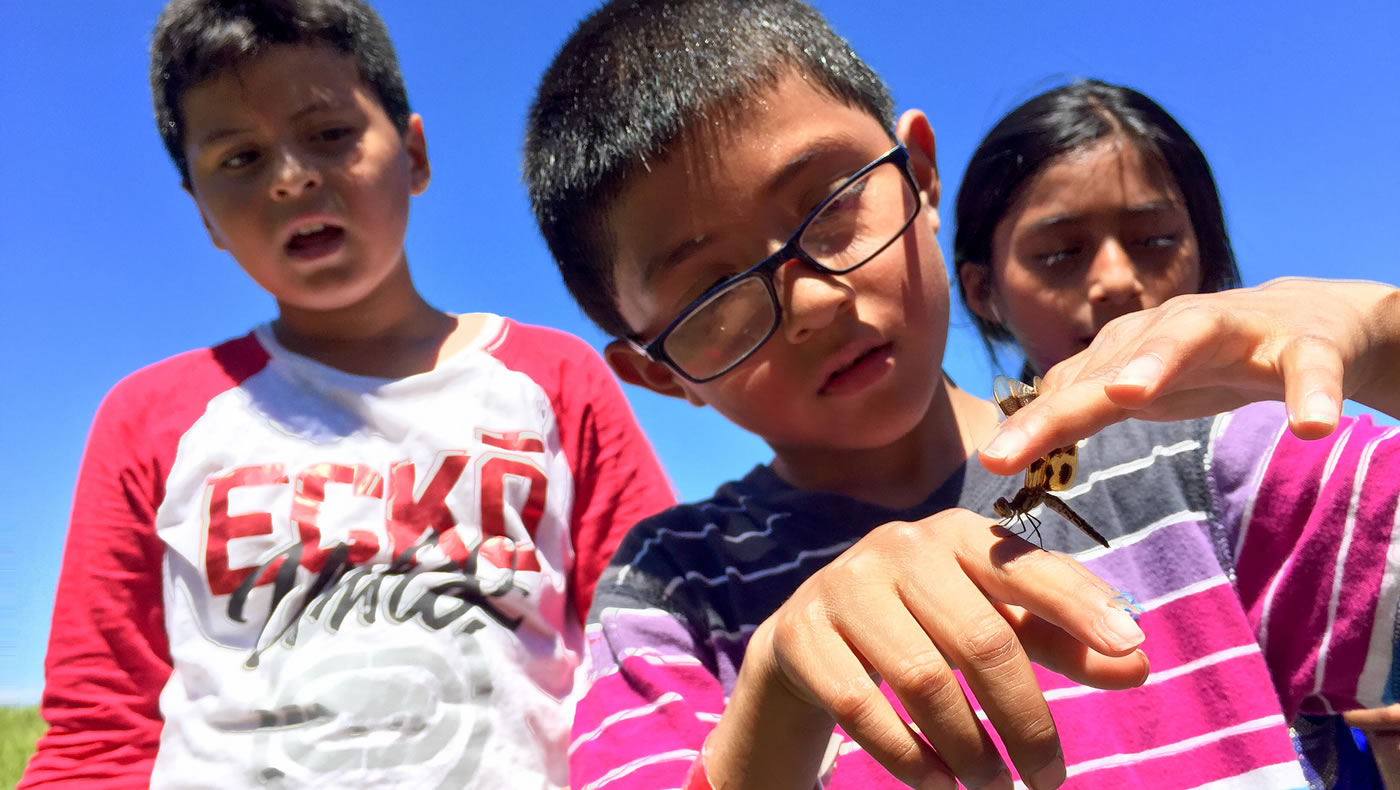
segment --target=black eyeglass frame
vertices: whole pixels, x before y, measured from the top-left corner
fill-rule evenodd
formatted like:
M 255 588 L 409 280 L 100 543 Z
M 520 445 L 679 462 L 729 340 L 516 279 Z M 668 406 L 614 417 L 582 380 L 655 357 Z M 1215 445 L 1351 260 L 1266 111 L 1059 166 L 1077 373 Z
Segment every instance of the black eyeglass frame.
M 643 343 L 635 336 L 625 338 L 631 347 L 651 360 L 665 364 L 682 377 L 693 383 L 705 383 L 729 372 L 749 358 L 770 339 L 782 322 L 782 306 L 774 284 L 774 274 L 781 265 L 795 258 L 817 271 L 829 274 L 844 274 L 855 270 L 882 253 L 908 230 L 922 207 L 920 192 L 909 165 L 909 152 L 901 143 L 863 167 L 830 192 L 803 220 L 781 248 L 751 268 L 715 284 L 689 305 L 650 342 Z M 837 196 L 878 167 L 891 162 L 897 164 L 915 200 L 913 209 L 901 228 L 882 245 L 860 261 L 846 268 L 834 269 L 818 262 L 802 248 L 799 242 L 809 225 Z M 691 376 L 665 351 L 664 344 L 674 330 L 695 312 L 723 292 L 750 278 L 757 278 L 764 285 L 773 308 L 773 320 L 765 333 L 749 350 L 715 373 L 702 377 Z

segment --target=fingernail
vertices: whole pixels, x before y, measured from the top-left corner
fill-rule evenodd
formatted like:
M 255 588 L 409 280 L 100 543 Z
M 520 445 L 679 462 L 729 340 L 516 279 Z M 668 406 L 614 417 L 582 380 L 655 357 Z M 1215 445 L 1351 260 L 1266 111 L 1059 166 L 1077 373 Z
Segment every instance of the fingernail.
M 1309 423 L 1331 424 L 1334 420 L 1338 410 L 1335 400 L 1325 392 L 1315 391 L 1306 396 L 1303 403 L 1303 412 L 1298 422 Z
M 1164 364 L 1161 358 L 1154 354 L 1146 354 L 1133 360 L 1122 369 L 1114 380 L 1115 385 L 1146 388 L 1160 379 L 1164 371 Z
M 1016 453 L 1026 445 L 1028 438 L 1024 432 L 1016 428 L 1010 428 L 1000 431 L 987 446 L 981 451 L 983 455 L 993 458 L 1005 458 Z
M 1120 608 L 1112 608 L 1105 611 L 1100 620 L 1101 634 L 1109 645 L 1115 649 L 1124 650 L 1135 648 L 1145 640 L 1145 635 L 1130 613 Z
M 1048 790 L 1059 787 L 1067 777 L 1066 765 L 1062 753 L 1058 753 L 1050 763 L 1031 773 L 1027 778 L 1027 784 L 1035 790 Z

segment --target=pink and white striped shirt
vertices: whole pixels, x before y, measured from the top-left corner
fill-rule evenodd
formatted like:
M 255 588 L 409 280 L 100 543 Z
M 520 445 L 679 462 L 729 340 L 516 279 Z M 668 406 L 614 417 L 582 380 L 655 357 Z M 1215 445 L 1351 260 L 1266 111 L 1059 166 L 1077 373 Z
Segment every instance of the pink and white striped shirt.
M 1051 514 L 1040 528 L 1046 548 L 1072 553 L 1097 574 L 1137 598 L 1153 673 L 1144 686 L 1127 691 L 1099 692 L 1037 667 L 1068 761 L 1069 788 L 1297 788 L 1329 784 L 1337 769 L 1325 743 L 1296 748 L 1289 727 L 1298 715 L 1322 715 L 1395 701 L 1400 680 L 1394 660 L 1400 573 L 1397 502 L 1400 497 L 1400 429 L 1379 428 L 1366 419 L 1348 420 L 1328 439 L 1305 443 L 1288 433 L 1280 404 L 1257 404 L 1217 418 L 1166 424 L 1128 422 L 1110 427 L 1081 445 L 1079 483 L 1063 497 L 1110 540 L 1106 551 Z M 954 505 L 989 513 L 991 502 L 1018 489 L 1020 479 L 995 477 L 972 461 L 918 507 L 896 512 L 839 496 L 793 490 L 764 466 L 721 488 L 711 500 L 672 509 L 642 523 L 629 535 L 600 582 L 588 628 L 594 682 L 576 711 L 570 773 L 577 790 L 676 788 L 723 710 L 751 633 L 803 580 L 882 522 L 915 519 Z M 821 785 L 826 788 L 903 787 L 839 730 Z

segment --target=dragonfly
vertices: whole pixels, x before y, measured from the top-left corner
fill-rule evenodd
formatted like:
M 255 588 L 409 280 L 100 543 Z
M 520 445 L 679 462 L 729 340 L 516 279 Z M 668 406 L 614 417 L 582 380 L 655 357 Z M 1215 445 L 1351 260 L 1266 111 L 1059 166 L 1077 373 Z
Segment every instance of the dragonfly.
M 1068 490 L 1073 484 L 1077 473 L 1077 443 L 1053 450 L 1032 462 L 1027 469 L 1023 487 L 1009 500 L 999 497 L 993 505 L 994 512 L 1003 519 L 1000 525 L 1007 526 L 1014 522 L 1019 526 L 1028 522 L 1038 541 L 1040 521 L 1029 512 L 1040 504 L 1058 514 L 1105 548 L 1109 547 L 1107 540 L 1083 518 L 1052 492 Z M 1001 411 L 1009 417 L 1028 404 L 1038 396 L 1042 381 L 1037 375 L 1029 385 L 1018 380 L 999 375 L 994 381 L 993 397 Z

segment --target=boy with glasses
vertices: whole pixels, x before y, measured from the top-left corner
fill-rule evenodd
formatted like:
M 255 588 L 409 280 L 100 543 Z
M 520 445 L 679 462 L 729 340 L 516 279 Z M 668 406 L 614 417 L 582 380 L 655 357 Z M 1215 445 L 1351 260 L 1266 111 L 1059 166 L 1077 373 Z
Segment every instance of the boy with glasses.
M 361 0 L 302 0 L 275 3 L 175 0 L 164 9 L 153 36 L 151 76 L 159 130 L 214 242 L 277 301 L 277 318 L 243 337 L 157 363 L 118 383 L 98 412 L 81 468 L 51 630 L 43 713 L 50 725 L 19 786 L 92 788 L 567 787 L 566 747 L 583 650 L 583 622 L 597 575 L 628 525 L 674 502 L 660 468 L 601 359 L 577 338 L 487 314 L 451 315 L 429 305 L 412 285 L 404 244 L 410 199 L 427 188 L 430 172 L 421 118 L 411 112 L 388 32 Z
M 936 241 L 940 188 L 929 119 L 911 110 L 896 121 L 885 86 L 812 9 L 794 0 L 616 0 L 582 22 L 541 80 L 526 137 L 526 170 L 535 212 L 572 294 L 614 341 L 604 355 L 625 381 L 713 408 L 768 441 L 775 457 L 704 501 L 658 514 L 632 530 L 600 582 L 588 629 L 595 679 L 576 714 L 570 777 L 577 788 L 745 788 L 1013 786 L 1007 761 L 1033 789 L 1073 782 L 1084 787 L 1305 786 L 1311 763 L 1294 751 L 1287 724 L 1297 712 L 1335 712 L 1381 702 L 1393 667 L 1397 588 L 1387 568 L 1400 485 L 1400 435 L 1337 417 L 1343 394 L 1400 413 L 1400 291 L 1371 283 L 1289 282 L 1180 302 L 1119 320 L 1088 350 L 1048 373 L 1046 391 L 999 428 L 997 407 L 953 387 L 939 370 L 948 317 L 948 282 Z M 1046 548 L 1077 552 L 1084 563 L 1037 549 L 979 515 L 1023 482 L 1002 476 L 1102 428 L 1079 451 L 1082 485 L 1063 494 L 1111 543 L 1106 551 L 1066 525 L 1041 527 Z M 1285 394 L 1290 416 L 1264 403 L 1215 419 L 1202 415 Z
M 910 170 L 908 150 L 898 145 L 861 169 L 816 206 L 779 250 L 747 271 L 724 280 L 694 302 L 652 340 L 642 345 L 636 336 L 628 338 L 633 349 L 652 360 L 664 363 L 692 383 L 712 381 L 740 364 L 768 340 L 782 323 L 782 309 L 773 278 L 779 267 L 795 260 L 826 274 L 850 273 L 896 241 L 919 214 L 920 198 Z

